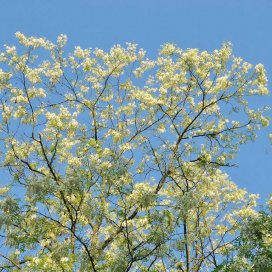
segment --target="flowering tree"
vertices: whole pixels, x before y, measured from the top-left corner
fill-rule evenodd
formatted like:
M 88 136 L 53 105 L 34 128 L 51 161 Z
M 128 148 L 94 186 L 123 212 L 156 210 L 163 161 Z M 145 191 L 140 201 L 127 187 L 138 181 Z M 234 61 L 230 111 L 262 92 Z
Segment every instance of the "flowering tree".
M 226 44 L 211 53 L 194 49 L 182 50 L 171 44 L 163 45 L 156 60 L 145 58 L 145 51 L 130 43 L 124 48 L 117 44 L 108 53 L 100 49 L 82 49 L 78 46 L 68 57 L 64 51 L 66 36 L 59 36 L 56 45 L 43 38 L 28 37 L 16 32 L 21 47 L 7 46 L 0 55 L 1 147 L 2 187 L 0 191 L 0 266 L 3 271 L 213 271 L 229 256 L 232 245 L 243 222 L 256 215 L 254 209 L 256 197 L 237 187 L 223 171 L 224 167 L 229 167 L 239 145 L 254 137 L 256 130 L 269 123 L 261 110 L 254 110 L 248 106 L 248 97 L 268 94 L 267 81 L 264 68 L 261 64 L 254 66 L 232 55 L 230 45 Z

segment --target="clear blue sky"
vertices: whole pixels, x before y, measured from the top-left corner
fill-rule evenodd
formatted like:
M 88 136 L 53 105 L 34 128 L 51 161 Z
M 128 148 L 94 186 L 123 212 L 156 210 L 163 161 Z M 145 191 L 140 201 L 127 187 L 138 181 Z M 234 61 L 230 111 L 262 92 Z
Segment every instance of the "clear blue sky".
M 263 62 L 268 72 L 268 78 L 272 81 L 272 0 L 266 0 L 133 0 L 0 0 L 0 45 L 15 43 L 14 32 L 20 31 L 28 35 L 44 36 L 54 41 L 61 32 L 68 35 L 70 49 L 77 45 L 84 47 L 100 47 L 106 49 L 117 43 L 123 44 L 127 41 L 134 41 L 147 50 L 151 56 L 156 54 L 160 45 L 166 42 L 173 42 L 182 48 L 199 48 L 203 50 L 212 50 L 219 47 L 225 41 L 231 41 L 234 46 L 234 53 L 255 64 Z M 259 133 L 257 140 L 254 144 L 250 143 L 240 148 L 239 155 L 236 160 L 239 164 L 239 168 L 232 168 L 229 172 L 233 180 L 243 187 L 247 188 L 250 192 L 259 193 L 264 200 L 272 190 L 272 147 L 269 143 L 267 135 L 272 132 L 271 127 Z M 265 103 L 272 106 L 271 97 L 255 102 L 261 105 Z

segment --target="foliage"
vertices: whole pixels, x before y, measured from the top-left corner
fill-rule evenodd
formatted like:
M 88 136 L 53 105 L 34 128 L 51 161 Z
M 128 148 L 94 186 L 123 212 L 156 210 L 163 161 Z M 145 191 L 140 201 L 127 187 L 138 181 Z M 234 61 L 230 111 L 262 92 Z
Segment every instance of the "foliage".
M 234 256 L 229 264 L 222 266 L 225 267 L 222 271 L 242 271 L 263 272 L 267 272 L 271 271 L 272 265 L 272 201 L 272 197 L 268 203 L 268 207 L 264 211 L 260 211 L 257 217 L 250 219 L 247 223 L 241 230 L 235 249 L 236 251 Z
M 153 60 L 147 59 L 145 51 L 130 43 L 125 48 L 117 44 L 107 52 L 100 49 L 84 49 L 77 47 L 68 57 L 64 51 L 66 36 L 60 35 L 55 45 L 43 38 L 27 37 L 20 33 L 15 33 L 22 47 L 8 46 L 0 55 L 1 127 L 1 167 L 9 171 L 10 182 L 0 189 L 1 266 L 4 271 L 211 271 L 220 265 L 227 257 L 242 225 L 250 218 L 255 218 L 256 195 L 248 195 L 246 191 L 237 187 L 221 169 L 230 166 L 239 145 L 255 138 L 255 130 L 268 125 L 268 119 L 261 110 L 249 107 L 248 98 L 268 93 L 264 67 L 260 64 L 254 66 L 232 55 L 231 46 L 226 44 L 211 53 L 194 49 L 181 50 L 171 43 L 162 46 L 157 58 Z

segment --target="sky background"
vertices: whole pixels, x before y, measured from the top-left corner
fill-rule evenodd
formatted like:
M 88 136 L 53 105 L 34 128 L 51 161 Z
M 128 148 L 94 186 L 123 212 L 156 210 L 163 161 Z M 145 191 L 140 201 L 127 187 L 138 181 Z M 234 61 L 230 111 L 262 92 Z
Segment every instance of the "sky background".
M 267 69 L 268 77 L 272 82 L 272 0 L 146 0 L 22 0 L 0 0 L 0 46 L 3 50 L 3 44 L 15 44 L 14 32 L 19 31 L 27 35 L 45 37 L 54 42 L 59 34 L 68 34 L 68 43 L 67 50 L 71 50 L 77 45 L 88 48 L 97 48 L 108 49 L 116 43 L 135 42 L 148 51 L 149 56 L 155 56 L 161 44 L 168 42 L 173 42 L 183 49 L 190 48 L 197 48 L 210 51 L 220 47 L 223 42 L 229 41 L 233 44 L 234 54 L 254 64 L 263 63 Z M 238 185 L 245 188 L 252 193 L 260 193 L 262 203 L 272 191 L 272 147 L 268 139 L 268 134 L 272 132 L 272 128 L 270 127 L 259 132 L 255 143 L 250 143 L 241 147 L 238 156 L 235 161 L 239 167 L 227 170 L 231 177 Z M 272 106 L 271 96 L 256 101 L 256 106 L 268 105 Z M 270 90 L 272 90 L 272 83 L 269 84 Z

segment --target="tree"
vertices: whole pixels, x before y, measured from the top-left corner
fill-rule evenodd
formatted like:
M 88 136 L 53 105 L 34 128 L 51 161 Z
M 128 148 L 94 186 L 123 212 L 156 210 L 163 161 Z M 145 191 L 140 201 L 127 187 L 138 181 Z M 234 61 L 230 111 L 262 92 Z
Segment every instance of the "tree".
M 126 47 L 116 45 L 106 52 L 100 49 L 84 49 L 77 47 L 68 57 L 64 51 L 67 36 L 61 35 L 54 44 L 43 38 L 27 37 L 20 33 L 15 33 L 22 47 L 7 46 L 0 56 L 1 124 L 1 169 L 9 171 L 1 177 L 3 185 L 0 190 L 1 266 L 3 271 L 210 271 L 217 268 L 227 258 L 243 222 L 258 215 L 254 208 L 257 197 L 236 186 L 223 171 L 225 167 L 230 167 L 239 145 L 255 138 L 255 130 L 268 125 L 268 120 L 263 111 L 248 107 L 248 98 L 268 94 L 267 81 L 264 68 L 261 64 L 254 66 L 232 55 L 230 44 L 224 44 L 222 48 L 211 53 L 194 49 L 182 50 L 172 44 L 162 45 L 157 60 L 148 59 L 144 50 L 129 42 Z
M 222 271 L 242 271 L 267 272 L 271 271 L 272 265 L 272 213 L 271 215 L 272 207 L 272 197 L 270 200 L 266 209 L 259 212 L 258 216 L 249 220 L 246 225 L 242 227 L 236 244 L 232 253 L 233 257 L 232 257 L 230 262 L 222 265 Z

